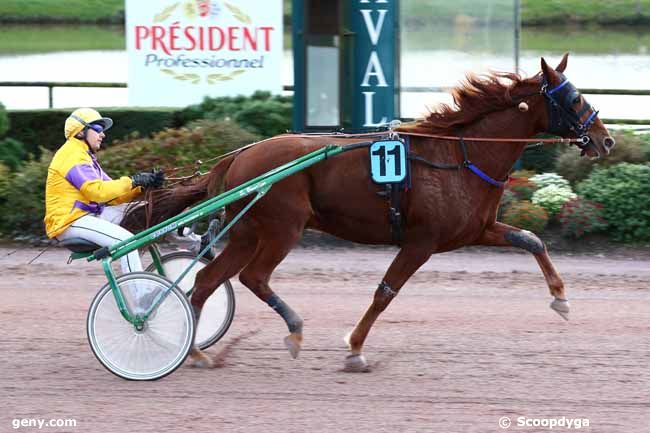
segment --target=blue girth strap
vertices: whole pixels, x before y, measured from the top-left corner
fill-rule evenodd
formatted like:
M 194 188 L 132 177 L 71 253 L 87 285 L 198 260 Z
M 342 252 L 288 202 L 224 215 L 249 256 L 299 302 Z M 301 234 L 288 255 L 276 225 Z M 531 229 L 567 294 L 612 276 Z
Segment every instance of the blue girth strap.
M 485 181 L 490 184 L 496 187 L 501 188 L 505 186 L 506 182 L 496 180 L 492 178 L 485 173 L 477 167 L 471 162 L 467 161 L 465 165 L 468 169 Z
M 491 185 L 499 188 L 503 188 L 507 182 L 503 181 L 499 181 L 494 179 L 488 175 L 471 162 L 468 157 L 468 153 L 466 144 L 461 135 L 459 138 L 464 159 L 463 164 L 464 167 L 468 168 L 471 172 L 475 174 L 483 180 Z

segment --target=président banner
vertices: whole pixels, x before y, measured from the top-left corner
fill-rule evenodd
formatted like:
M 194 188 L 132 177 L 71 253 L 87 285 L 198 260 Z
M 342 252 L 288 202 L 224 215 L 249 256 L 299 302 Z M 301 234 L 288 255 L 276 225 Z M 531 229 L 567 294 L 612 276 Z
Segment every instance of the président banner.
M 129 104 L 137 106 L 183 106 L 200 102 L 206 96 L 224 96 L 249 95 L 258 90 L 265 90 L 276 94 L 282 92 L 283 22 L 283 9 L 282 0 L 185 0 L 126 0 L 126 32 L 129 70 L 128 74 Z

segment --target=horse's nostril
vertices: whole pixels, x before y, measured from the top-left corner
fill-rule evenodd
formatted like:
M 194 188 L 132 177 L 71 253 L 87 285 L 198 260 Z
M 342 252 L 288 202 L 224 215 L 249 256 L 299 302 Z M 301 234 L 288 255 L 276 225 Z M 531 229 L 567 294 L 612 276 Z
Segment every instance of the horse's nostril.
M 604 146 L 608 148 L 612 148 L 615 144 L 616 143 L 613 137 L 606 137 L 604 140 Z

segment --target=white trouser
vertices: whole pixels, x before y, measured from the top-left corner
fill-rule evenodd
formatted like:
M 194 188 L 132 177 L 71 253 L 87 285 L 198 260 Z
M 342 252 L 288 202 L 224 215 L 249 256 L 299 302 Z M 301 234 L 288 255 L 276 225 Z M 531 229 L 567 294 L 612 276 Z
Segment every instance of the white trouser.
M 100 246 L 104 246 L 109 247 L 118 242 L 133 236 L 133 234 L 119 225 L 124 217 L 128 204 L 119 204 L 121 205 L 106 206 L 102 212 L 98 215 L 88 214 L 74 221 L 64 232 L 57 236 L 57 239 L 62 240 L 73 238 L 80 238 L 95 243 Z M 137 249 L 126 255 L 121 258 L 121 267 L 123 273 L 142 271 L 142 264 Z

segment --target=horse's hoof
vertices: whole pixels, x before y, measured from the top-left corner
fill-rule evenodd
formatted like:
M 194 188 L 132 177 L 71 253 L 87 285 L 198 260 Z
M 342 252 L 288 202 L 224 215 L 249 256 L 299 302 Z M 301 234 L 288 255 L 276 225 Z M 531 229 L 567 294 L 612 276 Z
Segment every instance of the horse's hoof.
M 354 372 L 356 373 L 361 372 L 369 372 L 370 369 L 366 361 L 364 356 L 360 354 L 351 354 L 346 357 L 344 365 L 344 372 Z
M 189 366 L 197 368 L 214 368 L 214 363 L 211 358 L 206 355 L 206 354 L 199 350 L 194 350 L 190 353 L 189 360 Z
M 564 319 L 567 321 L 569 320 L 569 316 L 570 306 L 568 300 L 556 298 L 550 303 L 550 308 L 556 312 Z
M 300 353 L 302 341 L 302 334 L 292 333 L 284 338 L 284 343 L 286 347 L 289 351 L 293 359 L 296 359 Z

